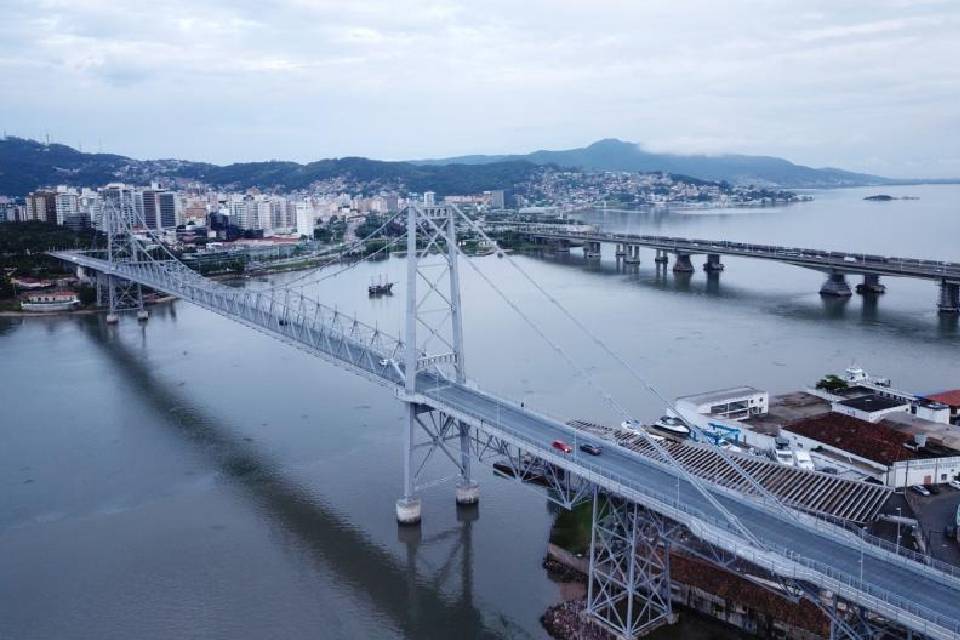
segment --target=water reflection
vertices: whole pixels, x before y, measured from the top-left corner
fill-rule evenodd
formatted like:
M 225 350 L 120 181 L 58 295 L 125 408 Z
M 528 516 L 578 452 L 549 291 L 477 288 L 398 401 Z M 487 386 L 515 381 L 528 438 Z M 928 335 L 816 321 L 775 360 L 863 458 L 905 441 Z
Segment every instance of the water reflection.
M 303 487 L 285 478 L 279 466 L 229 426 L 194 405 L 191 400 L 154 376 L 143 354 L 134 353 L 116 334 L 94 318 L 85 318 L 83 325 L 92 343 L 103 350 L 147 405 L 152 406 L 158 414 L 171 414 L 175 419 L 166 422 L 181 436 L 207 455 L 223 473 L 244 489 L 276 527 L 296 536 L 313 555 L 315 560 L 338 575 L 338 583 L 354 585 L 400 628 L 406 637 L 459 637 L 463 629 L 476 638 L 531 637 L 504 618 L 488 623 L 473 602 L 472 549 L 472 525 L 479 511 L 458 512 L 458 526 L 421 541 L 419 529 L 399 530 L 398 536 L 406 551 L 405 562 L 399 562 Z M 421 552 L 422 547 L 434 549 L 445 544 L 450 546 L 443 561 L 435 568 Z M 444 586 L 455 567 L 460 569 L 459 587 L 452 598 Z M 141 330 L 141 346 L 146 346 L 146 329 Z

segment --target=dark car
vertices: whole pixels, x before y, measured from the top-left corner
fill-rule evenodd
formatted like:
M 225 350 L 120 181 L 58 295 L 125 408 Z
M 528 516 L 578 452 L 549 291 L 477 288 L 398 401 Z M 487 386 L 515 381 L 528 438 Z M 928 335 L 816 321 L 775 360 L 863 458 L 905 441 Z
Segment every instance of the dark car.
M 602 451 L 600 447 L 592 444 L 584 444 L 580 446 L 581 451 L 585 452 L 593 456 L 599 456 Z
M 925 487 L 930 494 L 935 495 L 939 494 L 941 492 L 940 491 L 939 487 L 935 484 L 929 484 L 925 485 Z

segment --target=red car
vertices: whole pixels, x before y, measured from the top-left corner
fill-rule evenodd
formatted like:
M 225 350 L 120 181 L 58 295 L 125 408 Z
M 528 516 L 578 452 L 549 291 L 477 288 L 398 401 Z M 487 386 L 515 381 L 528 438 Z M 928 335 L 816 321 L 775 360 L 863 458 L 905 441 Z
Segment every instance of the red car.
M 573 449 L 570 445 L 565 442 L 558 440 L 552 442 L 552 447 L 566 454 L 572 453 Z

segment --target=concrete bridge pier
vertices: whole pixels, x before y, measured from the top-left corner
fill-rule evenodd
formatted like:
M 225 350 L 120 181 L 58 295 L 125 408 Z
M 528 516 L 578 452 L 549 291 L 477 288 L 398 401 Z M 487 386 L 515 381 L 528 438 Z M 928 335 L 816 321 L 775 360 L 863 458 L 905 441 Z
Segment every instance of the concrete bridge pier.
M 725 266 L 720 260 L 720 254 L 707 254 L 707 260 L 703 266 L 704 271 L 711 272 L 718 272 L 724 270 Z
M 601 256 L 601 242 L 587 241 L 584 245 L 583 253 L 585 258 L 592 259 L 599 259 Z
M 938 307 L 939 313 L 945 315 L 955 315 L 960 314 L 960 282 L 953 282 L 943 279 L 940 285 L 940 293 Z
M 864 274 L 862 283 L 861 283 L 856 286 L 856 292 L 859 294 L 881 294 L 885 293 L 885 285 L 881 284 L 879 280 L 879 275 L 873 274 Z
M 846 280 L 845 274 L 841 272 L 830 272 L 826 280 L 820 290 L 820 294 L 824 296 L 843 297 L 849 297 L 853 294 Z
M 621 243 L 617 243 L 616 246 L 615 254 L 617 258 L 625 258 L 627 255 L 627 245 Z
M 673 268 L 674 273 L 691 273 L 695 271 L 691 261 L 691 257 L 690 254 L 677 252 Z
M 638 245 L 627 245 L 627 255 L 624 261 L 629 264 L 636 264 L 640 263 L 640 253 L 641 247 Z
M 655 263 L 662 264 L 666 265 L 668 262 L 668 258 L 667 251 L 662 249 L 657 249 L 656 252 Z

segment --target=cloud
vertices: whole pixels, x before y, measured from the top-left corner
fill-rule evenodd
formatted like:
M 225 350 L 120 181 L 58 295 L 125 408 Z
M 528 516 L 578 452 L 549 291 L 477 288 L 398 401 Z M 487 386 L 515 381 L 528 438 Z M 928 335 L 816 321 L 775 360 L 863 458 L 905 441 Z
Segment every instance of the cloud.
M 773 2 L 750 0 L 719 4 L 705 0 L 633 2 L 556 0 L 359 0 L 348 2 L 329 0 L 172 0 L 161 3 L 96 0 L 8 0 L 0 32 L 0 88 L 6 97 L 4 127 L 29 136 L 44 128 L 68 142 L 102 140 L 105 148 L 141 157 L 175 156 L 218 161 L 280 157 L 302 160 L 350 154 L 400 158 L 567 147 L 614 135 L 666 150 L 770 154 L 813 165 L 829 163 L 898 175 L 960 176 L 958 127 L 933 127 L 930 123 L 958 122 L 960 82 L 952 67 L 960 55 L 960 8 L 949 2 L 903 3 L 893 0 L 862 5 L 817 0 Z

